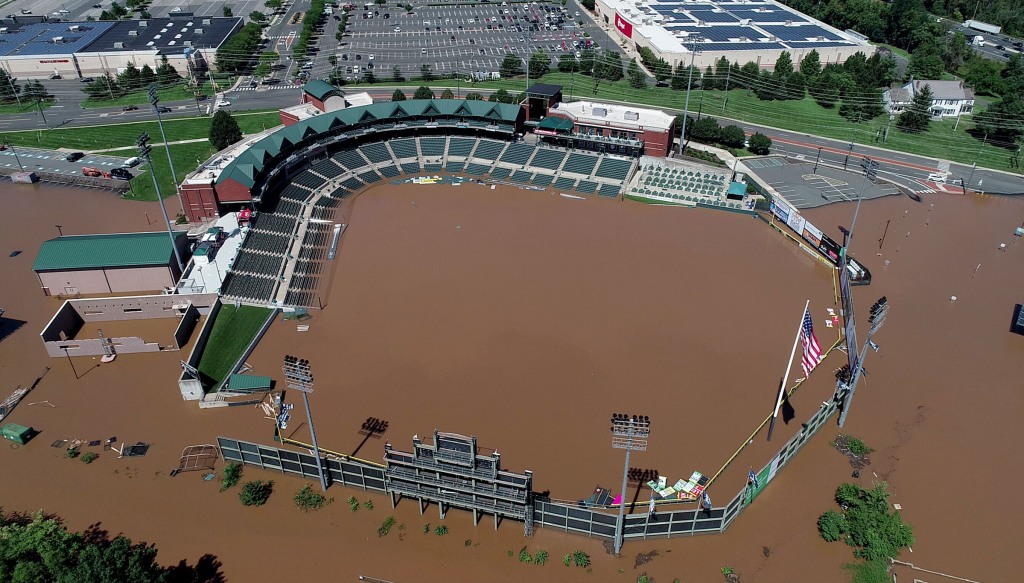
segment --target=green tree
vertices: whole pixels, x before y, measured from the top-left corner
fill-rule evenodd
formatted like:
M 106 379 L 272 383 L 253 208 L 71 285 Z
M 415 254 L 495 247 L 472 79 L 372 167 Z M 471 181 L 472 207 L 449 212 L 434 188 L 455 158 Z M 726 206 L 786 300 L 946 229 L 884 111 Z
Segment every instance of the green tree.
M 31 80 L 26 82 L 22 92 L 22 97 L 31 101 L 40 100 L 46 100 L 51 98 L 52 96 L 41 82 L 37 80 Z
M 828 510 L 819 517 L 818 524 L 819 533 L 826 542 L 834 542 L 840 540 L 843 534 L 847 532 L 848 526 L 844 517 L 833 510 Z
M 595 0 L 581 0 L 581 5 L 588 10 L 592 12 L 594 11 L 595 7 Z
M 933 95 L 929 85 L 923 84 L 920 89 L 914 96 L 911 104 L 908 110 L 899 115 L 896 125 L 901 130 L 908 133 L 917 133 L 927 129 L 930 117 L 930 109 Z
M 908 69 L 908 74 L 917 79 L 926 80 L 940 80 L 945 67 L 941 56 L 937 51 L 925 50 L 920 49 L 911 55 L 910 63 Z
M 816 50 L 812 50 L 801 59 L 800 64 L 800 72 L 804 74 L 807 79 L 812 79 L 818 76 L 821 72 L 820 54 Z
M 221 109 L 216 112 L 213 117 L 209 134 L 209 139 L 211 143 L 218 151 L 222 150 L 242 139 L 242 133 L 238 124 L 231 114 L 226 111 Z
M 139 87 L 146 88 L 157 82 L 157 75 L 148 64 L 144 64 L 139 73 Z
M 258 23 L 262 23 L 267 21 L 267 17 L 262 12 L 258 11 L 252 11 L 249 15 L 249 19 L 254 22 Z
M 504 89 L 500 89 L 491 94 L 489 100 L 490 102 L 505 103 L 513 103 L 513 97 Z
M 538 50 L 532 54 L 529 61 L 529 69 L 531 78 L 539 78 L 549 73 L 550 71 L 550 57 L 543 50 Z
M 689 69 L 680 62 L 676 67 L 670 80 L 670 88 L 677 91 L 685 90 L 687 88 Z
M 367 84 L 373 84 L 377 82 L 375 75 L 372 70 L 366 70 L 363 75 L 363 82 Z
M 570 73 L 578 69 L 578 62 L 574 55 L 566 54 L 561 54 L 558 60 L 557 67 L 558 71 L 564 73 Z
M 709 117 L 703 117 L 694 123 L 687 126 L 689 138 L 702 143 L 713 143 L 718 142 L 721 134 L 721 128 L 715 118 Z
M 627 76 L 630 86 L 635 89 L 641 89 L 647 86 L 647 75 L 642 71 L 637 63 L 636 59 L 632 59 L 627 69 Z
M 783 51 L 777 60 L 774 68 L 773 75 L 776 79 L 784 79 L 794 72 L 794 67 L 791 55 L 788 51 Z
M 610 51 L 606 51 L 600 60 L 601 66 L 601 73 L 599 77 L 596 73 L 596 64 L 595 67 L 595 78 L 605 79 L 611 81 L 620 81 L 623 77 L 623 66 L 621 53 Z
M 753 153 L 759 155 L 766 155 L 769 153 L 772 142 L 770 138 L 759 132 L 756 132 L 751 135 L 748 141 L 748 149 Z
M 141 73 L 135 66 L 133 62 L 129 62 L 121 73 L 119 73 L 117 77 L 118 85 L 128 92 L 135 91 L 142 87 L 141 82 Z
M 450 89 L 446 88 L 442 93 L 440 97 L 440 99 L 454 99 L 454 95 L 452 91 Z
M 579 72 L 585 75 L 593 75 L 596 61 L 596 52 L 592 49 L 587 48 L 582 51 L 579 63 Z
M 742 148 L 746 139 L 744 131 L 739 127 L 735 125 L 730 125 L 721 128 L 719 139 L 720 143 L 728 147 L 735 148 Z
M 964 78 L 965 84 L 972 86 L 975 93 L 993 96 L 1001 95 L 1005 90 L 1005 85 L 1001 73 L 1004 67 L 998 62 L 990 59 L 980 58 L 972 58 L 967 63 Z
M 235 34 L 229 38 L 217 49 L 216 60 L 218 69 L 223 72 L 240 72 L 247 67 L 256 51 L 261 39 L 262 29 L 258 24 L 250 22 L 246 24 Z
M 1024 136 L 1024 94 L 1007 92 L 1002 99 L 991 105 L 979 114 L 974 116 L 976 128 L 990 139 L 1010 144 L 1018 143 Z
M 407 97 L 401 88 L 395 90 L 390 101 L 394 102 L 401 101 L 406 101 Z
M 434 79 L 434 75 L 431 66 L 425 63 L 421 65 L 420 71 L 421 75 L 421 79 L 426 82 L 430 82 Z
M 283 7 L 283 0 L 266 0 L 264 4 L 265 6 L 273 11 L 276 11 Z
M 413 99 L 433 99 L 434 95 L 433 91 L 429 87 L 421 86 L 417 88 L 414 94 Z
M 120 19 L 128 16 L 129 12 L 127 9 L 116 2 L 112 2 L 111 5 L 110 12 L 114 19 Z
M 168 85 L 180 80 L 180 76 L 174 67 L 170 65 L 166 55 L 161 55 L 161 62 L 158 66 L 155 72 L 157 78 L 157 82 L 163 85 Z M 277 53 L 271 53 L 275 55 Z
M 5 102 L 15 102 L 21 90 L 21 85 L 17 83 L 15 79 L 8 74 L 6 70 L 0 68 L 0 101 Z
M 224 17 L 232 17 L 233 15 L 232 8 L 226 5 L 222 7 L 222 12 Z
M 521 58 L 511 53 L 504 57 L 499 67 L 499 73 L 504 78 L 512 78 L 523 74 L 523 70 Z
M 700 88 L 707 90 L 717 90 L 724 87 L 724 78 L 721 83 L 720 83 L 711 65 L 708 65 L 700 79 Z
M 882 91 L 878 88 L 862 89 L 859 95 L 852 96 L 848 99 L 844 97 L 839 110 L 839 114 L 846 119 L 856 123 L 870 120 L 884 113 L 884 108 Z
M 480 101 L 484 100 L 483 95 L 478 92 L 468 92 L 463 99 L 468 100 L 480 100 Z
M 244 484 L 239 494 L 240 501 L 246 506 L 261 506 L 266 503 L 273 491 L 274 481 L 266 481 L 259 480 L 248 482 Z
M 951 72 L 957 72 L 973 55 L 973 50 L 965 35 L 958 31 L 951 35 L 947 35 L 943 49 L 943 60 L 947 70 Z
M 405 81 L 405 79 L 401 72 L 401 71 L 398 65 L 394 65 L 392 69 L 392 80 L 397 83 L 397 82 L 401 82 Z

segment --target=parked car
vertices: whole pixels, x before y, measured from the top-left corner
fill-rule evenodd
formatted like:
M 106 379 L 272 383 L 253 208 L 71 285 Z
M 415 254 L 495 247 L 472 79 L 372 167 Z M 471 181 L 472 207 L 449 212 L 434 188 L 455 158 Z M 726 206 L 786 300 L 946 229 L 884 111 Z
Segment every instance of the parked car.
M 89 83 L 94 82 L 95 79 L 92 77 L 84 77 L 80 79 L 80 82 L 85 83 Z
M 112 168 L 110 171 L 110 176 L 115 179 L 122 180 L 131 180 L 133 177 L 132 173 L 126 169 L 122 168 Z
M 89 167 L 82 167 L 81 171 L 84 176 L 93 177 L 101 177 L 102 173 L 95 168 Z
M 227 100 L 224 100 L 220 102 L 220 106 L 223 107 L 227 107 L 231 106 L 231 102 Z
M 73 152 L 65 155 L 65 160 L 69 162 L 74 162 L 84 157 L 86 155 L 82 152 Z
M 140 158 L 136 157 L 133 157 L 126 160 L 121 166 L 125 168 L 130 168 L 139 165 L 141 162 Z
M 156 110 L 160 113 L 169 113 L 173 110 L 171 108 L 164 106 L 159 106 Z
M 134 105 L 127 105 L 121 109 L 125 112 L 138 110 L 139 108 L 138 106 Z
M 92 8 L 99 9 L 103 8 L 101 4 L 94 4 L 93 3 Z

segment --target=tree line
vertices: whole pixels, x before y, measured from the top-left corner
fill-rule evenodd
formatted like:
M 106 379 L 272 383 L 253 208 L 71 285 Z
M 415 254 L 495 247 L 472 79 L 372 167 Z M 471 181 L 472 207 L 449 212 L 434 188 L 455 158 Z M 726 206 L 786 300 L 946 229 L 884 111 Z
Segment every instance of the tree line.
M 146 89 L 154 84 L 161 87 L 175 85 L 182 79 L 174 67 L 169 64 L 167 57 L 163 56 L 155 71 L 148 63 L 138 68 L 131 62 L 119 73 L 115 76 L 109 72 L 87 84 L 83 90 L 89 100 L 99 100 L 114 99 L 132 93 Z

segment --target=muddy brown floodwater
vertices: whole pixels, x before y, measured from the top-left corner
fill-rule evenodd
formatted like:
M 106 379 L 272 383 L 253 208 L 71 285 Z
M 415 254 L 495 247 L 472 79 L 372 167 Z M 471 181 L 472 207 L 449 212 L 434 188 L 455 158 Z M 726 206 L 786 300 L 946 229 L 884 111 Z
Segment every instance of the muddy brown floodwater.
M 332 486 L 333 506 L 309 515 L 296 511 L 290 498 L 304 481 L 247 467 L 245 478 L 275 479 L 276 493 L 264 508 L 247 508 L 196 472 L 169 477 L 186 445 L 214 442 L 218 434 L 272 444 L 272 425 L 253 407 L 206 411 L 181 400 L 175 380 L 188 351 L 122 356 L 109 365 L 90 358 L 48 359 L 37 336 L 59 303 L 42 295 L 31 267 L 40 244 L 62 228 L 65 234 L 158 230 L 159 207 L 89 190 L 2 186 L 0 306 L 6 309 L 0 352 L 0 393 L 43 379 L 8 419 L 43 431 L 27 447 L 0 447 L 0 502 L 6 510 L 43 508 L 62 515 L 74 530 L 99 522 L 104 529 L 157 544 L 163 565 L 213 554 L 229 581 L 354 580 L 360 574 L 395 581 L 549 579 L 631 581 L 643 570 L 660 581 L 716 581 L 727 564 L 747 582 L 844 580 L 841 564 L 853 560 L 849 546 L 821 542 L 814 525 L 839 483 L 886 481 L 918 541 L 901 558 L 927 568 L 981 581 L 1010 581 L 1022 507 L 1015 494 L 1021 479 L 1023 337 L 1008 333 L 1013 305 L 1024 300 L 1024 248 L 1012 231 L 1024 221 L 1024 204 L 1016 199 L 932 195 L 920 204 L 901 197 L 864 203 L 851 249 L 874 273 L 874 283 L 854 291 L 864 325 L 867 307 L 884 294 L 892 306 L 844 429 L 877 450 L 856 481 L 846 459 L 828 445 L 838 428 L 828 424 L 723 535 L 626 543 L 622 559 L 608 556 L 600 541 L 541 529 L 525 540 L 519 523 L 473 526 L 470 514 L 455 510 L 447 514 L 448 536 L 423 535 L 422 526 L 439 524 L 435 506 L 421 517 L 414 502 L 402 501 L 394 511 L 386 497 Z M 333 266 L 331 290 L 303 333 L 291 322 L 276 322 L 249 360 L 256 372 L 280 378 L 280 359 L 288 352 L 310 359 L 317 381 L 311 403 L 321 446 L 379 462 L 385 439 L 408 451 L 413 433 L 426 437 L 435 429 L 477 436 L 480 446 L 499 450 L 505 468 L 534 471 L 536 489 L 563 500 L 585 499 L 597 484 L 619 491 L 623 456 L 611 447 L 607 419 L 612 412 L 647 414 L 653 423 L 649 451 L 633 455 L 631 466 L 657 470 L 674 481 L 696 470 L 713 476 L 771 410 L 803 303 L 808 298 L 821 344 L 831 346 L 838 330 L 824 327 L 825 309 L 834 306 L 832 274 L 758 220 L 723 212 L 664 208 L 604 199 L 574 200 L 543 192 L 469 185 L 380 186 L 357 197 L 341 214 L 350 225 Z M 759 433 L 708 490 L 716 505 L 725 504 L 743 487 L 748 467 L 760 468 L 833 391 L 832 372 L 846 357 L 836 349 L 795 395 L 796 421 L 778 426 L 771 444 Z M 153 444 L 147 457 L 122 459 L 105 450 L 91 466 L 67 459 L 50 443 L 62 439 L 106 439 Z M 852 216 L 852 204 L 809 210 L 805 216 L 835 237 Z M 591 554 L 593 573 L 561 567 L 561 555 L 578 548 Z M 368 416 L 389 421 L 384 439 L 364 440 L 357 430 Z M 548 566 L 520 565 L 514 556 L 524 546 L 551 552 Z M 302 441 L 309 438 L 300 404 L 286 433 Z M 391 514 L 401 526 L 379 539 L 375 527 Z M 350 495 L 375 504 L 352 513 L 345 501 Z M 636 554 L 653 552 L 650 562 L 634 571 Z

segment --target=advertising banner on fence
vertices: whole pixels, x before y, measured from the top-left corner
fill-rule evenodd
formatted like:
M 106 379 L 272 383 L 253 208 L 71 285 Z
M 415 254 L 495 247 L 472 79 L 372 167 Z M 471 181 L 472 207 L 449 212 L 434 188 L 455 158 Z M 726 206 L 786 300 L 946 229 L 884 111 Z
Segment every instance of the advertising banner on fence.
M 789 217 L 793 210 L 789 205 L 781 201 L 773 199 L 770 207 L 773 214 L 783 222 L 788 222 Z
M 615 15 L 615 25 L 618 31 L 622 34 L 628 38 L 631 38 L 632 30 L 632 24 L 627 21 L 621 17 L 617 12 Z
M 805 221 L 804 225 L 804 229 L 801 234 L 803 238 L 812 244 L 816 249 L 820 249 L 822 237 L 822 232 L 809 222 Z

